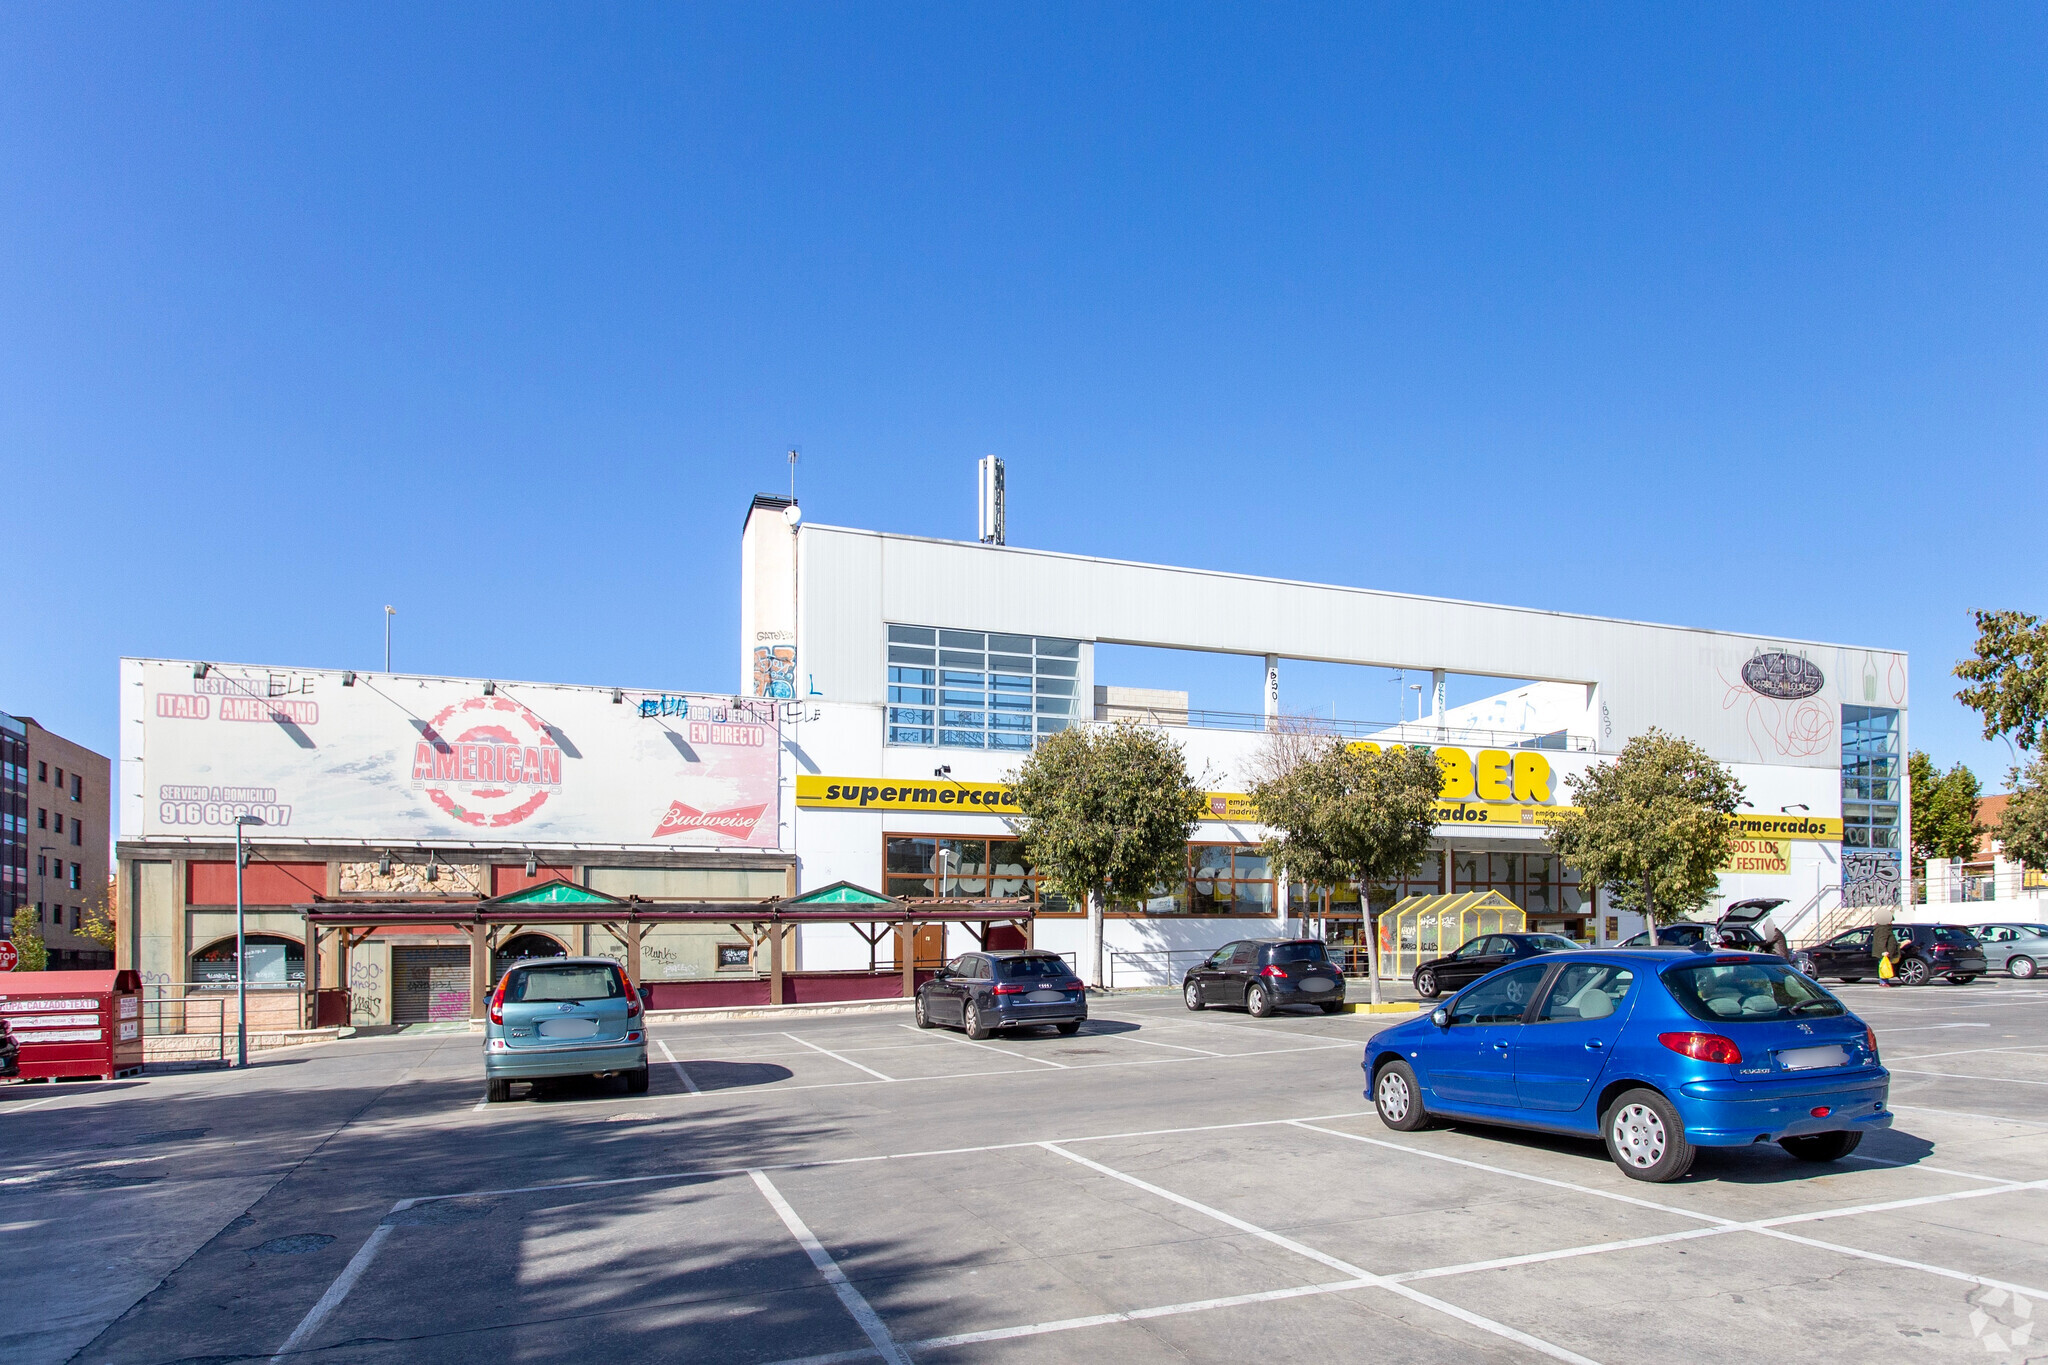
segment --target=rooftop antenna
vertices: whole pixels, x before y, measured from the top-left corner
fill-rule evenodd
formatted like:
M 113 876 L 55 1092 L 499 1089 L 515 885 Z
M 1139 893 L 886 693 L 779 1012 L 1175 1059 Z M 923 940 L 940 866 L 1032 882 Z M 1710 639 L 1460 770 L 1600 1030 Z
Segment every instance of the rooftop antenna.
M 978 538 L 981 543 L 1000 546 L 1006 544 L 1006 519 L 1004 463 L 1000 458 L 991 454 L 978 461 Z
M 790 500 L 793 504 L 796 500 L 796 476 L 799 457 L 799 448 L 792 447 L 787 454 L 790 482 Z

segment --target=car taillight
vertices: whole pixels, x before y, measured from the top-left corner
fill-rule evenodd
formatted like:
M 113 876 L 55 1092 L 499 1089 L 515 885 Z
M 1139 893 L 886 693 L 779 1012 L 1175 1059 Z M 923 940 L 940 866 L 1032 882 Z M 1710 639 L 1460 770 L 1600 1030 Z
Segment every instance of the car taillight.
M 1951 945 L 1941 943 L 1937 943 L 1931 947 L 1931 954 L 1934 956 L 1941 956 L 1948 955 L 1951 951 Z
M 1694 1059 L 1730 1065 L 1739 1065 L 1743 1059 L 1740 1050 L 1732 1040 L 1720 1035 L 1694 1032 L 1675 1032 L 1659 1034 L 1659 1042 L 1668 1049 Z
M 1031 988 L 1024 984 L 1010 983 L 997 984 L 993 989 L 993 993 L 997 995 L 1012 995 L 1025 993 Z
M 1879 1051 L 1877 1041 L 1875 1037 L 1874 1030 L 1866 1025 L 1865 1042 L 1869 1056 L 1872 1061 L 1877 1061 L 1879 1057 Z
M 505 991 L 505 980 L 501 979 L 490 1000 L 488 1008 L 489 1018 L 492 1023 L 502 1025 L 504 1021 L 502 1008 Z
M 619 981 L 624 990 L 625 997 L 628 1003 L 628 1019 L 638 1017 L 642 1011 L 642 1002 L 637 992 L 625 977 L 621 974 Z
M 1262 967 L 1259 974 L 1263 977 L 1276 978 L 1286 978 L 1288 974 L 1285 967 L 1278 965 L 1269 965 Z

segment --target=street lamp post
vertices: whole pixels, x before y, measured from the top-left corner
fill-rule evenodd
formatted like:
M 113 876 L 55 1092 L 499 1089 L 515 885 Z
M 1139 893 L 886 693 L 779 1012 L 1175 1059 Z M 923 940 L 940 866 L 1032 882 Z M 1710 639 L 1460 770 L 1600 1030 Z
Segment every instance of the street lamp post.
M 391 621 L 395 613 L 395 607 L 388 604 L 384 607 L 385 645 L 384 672 L 388 675 L 391 670 Z
M 235 818 L 236 854 L 236 972 L 238 1015 L 238 1067 L 246 1068 L 248 1061 L 246 1010 L 246 944 L 243 872 L 246 861 L 243 832 L 246 826 L 260 826 L 267 823 L 259 817 L 245 814 Z
M 42 921 L 47 905 L 46 882 L 46 860 L 39 861 L 38 882 L 38 920 Z M 50 846 L 39 846 L 38 851 L 39 856 L 58 851 Z

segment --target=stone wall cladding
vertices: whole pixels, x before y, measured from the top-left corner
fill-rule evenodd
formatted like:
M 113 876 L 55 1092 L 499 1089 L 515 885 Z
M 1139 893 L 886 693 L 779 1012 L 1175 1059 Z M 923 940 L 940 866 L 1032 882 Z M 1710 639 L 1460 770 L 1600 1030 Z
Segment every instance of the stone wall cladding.
M 439 862 L 435 864 L 436 880 L 427 880 L 428 863 L 401 863 L 394 860 L 390 873 L 379 873 L 379 861 L 339 863 L 339 891 L 343 893 L 391 893 L 430 896 L 490 896 L 489 868 L 482 864 Z

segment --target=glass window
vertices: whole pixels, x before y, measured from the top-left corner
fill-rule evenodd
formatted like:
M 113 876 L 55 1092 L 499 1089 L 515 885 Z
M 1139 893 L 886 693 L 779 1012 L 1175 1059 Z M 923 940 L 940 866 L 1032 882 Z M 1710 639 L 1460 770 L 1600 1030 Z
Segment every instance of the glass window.
M 1951 926 L 1935 926 L 1932 931 L 1932 937 L 1935 942 L 1959 948 L 1974 948 L 1980 946 L 1979 940 L 1969 930 Z M 77 886 L 77 864 L 73 864 L 73 887 Z
M 1235 967 L 1255 965 L 1257 950 L 1256 944 L 1245 942 L 1233 945 L 1229 965 Z
M 891 625 L 889 631 L 890 688 L 887 735 L 889 743 L 1028 751 L 1037 735 L 1056 733 L 1076 719 L 1079 642 L 921 626 Z
M 896 625 L 888 626 L 887 637 L 890 643 L 900 643 L 918 645 L 932 645 L 935 641 L 935 633 L 931 628 Z
M 1322 942 L 1307 941 L 1276 945 L 1270 951 L 1270 961 L 1277 963 L 1299 962 L 1320 963 L 1328 961 L 1325 946 Z
M 1002 964 L 1002 977 L 1007 980 L 1065 980 L 1073 975 L 1063 958 L 1050 955 L 1035 955 L 1004 960 Z
M 1601 963 L 1569 964 L 1558 976 L 1547 994 L 1538 1015 L 1538 1022 L 1603 1018 L 1612 1015 L 1628 993 L 1633 981 L 1633 972 L 1626 968 Z
M 1455 1024 L 1517 1023 L 1522 1019 L 1531 998 L 1550 968 L 1548 963 L 1534 963 L 1491 976 L 1458 996 L 1449 1007 L 1451 1022 Z
M 1833 940 L 1828 946 L 1839 950 L 1860 951 L 1869 949 L 1872 942 L 1872 930 L 1867 928 L 1851 931 Z
M 1706 964 L 1673 968 L 1662 976 L 1672 996 L 1693 1018 L 1710 1022 L 1733 1020 L 1756 1022 L 1842 1015 L 1845 1007 L 1820 987 L 1781 962 L 1747 961 L 1739 964 Z

